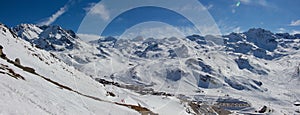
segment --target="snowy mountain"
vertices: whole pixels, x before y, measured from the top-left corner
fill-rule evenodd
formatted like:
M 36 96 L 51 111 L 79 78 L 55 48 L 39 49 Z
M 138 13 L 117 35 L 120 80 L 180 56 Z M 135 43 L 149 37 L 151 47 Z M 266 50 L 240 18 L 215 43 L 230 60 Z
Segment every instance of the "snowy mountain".
M 28 41 L 37 47 L 48 51 L 62 51 L 66 49 L 72 49 L 75 47 L 76 41 L 74 40 L 78 39 L 78 36 L 71 30 L 65 30 L 63 29 L 59 26 L 39 26 L 31 24 L 22 24 L 15 27 L 14 26 L 13 31 L 19 36 L 25 40 Z
M 3 76 L 1 92 L 6 92 L 0 100 L 9 105 L 0 105 L 0 113 L 6 114 L 15 113 L 29 114 L 37 111 L 48 114 L 63 113 L 69 114 L 73 113 L 77 114 L 82 113 L 98 114 L 105 111 L 101 114 L 119 114 L 122 110 L 124 114 L 142 114 L 146 113 L 169 114 L 226 114 L 230 113 L 247 114 L 263 113 L 278 114 L 299 114 L 299 106 L 293 105 L 299 102 L 300 98 L 299 84 L 300 78 L 300 50 L 300 36 L 286 33 L 275 33 L 259 28 L 254 28 L 242 33 L 233 33 L 221 36 L 207 36 L 193 35 L 182 38 L 173 37 L 160 39 L 138 37 L 131 39 L 117 39 L 113 37 L 102 37 L 98 40 L 87 43 L 82 41 L 73 31 L 64 29 L 58 26 L 39 26 L 32 24 L 22 24 L 10 29 L 1 23 L 0 28 L 1 45 L 7 58 L 0 59 L 1 67 L 0 75 Z M 14 61 L 7 61 L 17 59 L 21 60 L 21 67 Z M 18 105 L 19 111 L 14 111 L 13 105 Z M 28 68 L 36 70 L 28 73 Z M 29 106 L 26 110 L 21 106 Z M 19 101 L 8 101 L 17 99 Z

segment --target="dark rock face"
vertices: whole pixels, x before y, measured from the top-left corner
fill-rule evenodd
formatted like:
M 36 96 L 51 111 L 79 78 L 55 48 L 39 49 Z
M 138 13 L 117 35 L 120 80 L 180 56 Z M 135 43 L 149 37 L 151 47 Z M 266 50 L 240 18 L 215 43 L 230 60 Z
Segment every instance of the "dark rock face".
M 267 106 L 264 106 L 257 112 L 261 113 L 265 113 L 267 110 Z
M 167 70 L 167 77 L 166 78 L 173 81 L 177 81 L 180 80 L 185 73 L 181 70 L 180 69 L 177 69 L 173 70 Z
M 206 44 L 206 41 L 204 37 L 199 35 L 191 35 L 193 36 L 189 36 L 185 37 L 188 38 L 188 39 L 195 42 L 199 44 Z
M 240 70 L 241 69 L 246 69 L 254 73 L 261 75 L 267 75 L 269 74 L 265 71 L 261 69 L 254 68 L 249 62 L 247 59 L 241 58 L 237 58 L 239 59 L 235 59 L 235 61 L 237 64 Z
M 237 90 L 243 90 L 247 89 L 248 91 L 248 88 L 244 86 L 244 85 L 237 82 L 233 80 L 226 78 L 224 80 L 228 85 Z
M 259 28 L 257 29 L 251 29 L 244 33 L 247 37 L 247 41 L 253 42 L 255 45 L 261 48 L 269 51 L 273 51 L 277 48 L 278 42 L 277 43 L 276 38 L 272 32 Z
M 210 89 L 211 88 L 217 88 L 222 86 L 222 83 L 217 79 L 209 75 L 201 75 L 200 73 L 198 83 L 198 87 Z

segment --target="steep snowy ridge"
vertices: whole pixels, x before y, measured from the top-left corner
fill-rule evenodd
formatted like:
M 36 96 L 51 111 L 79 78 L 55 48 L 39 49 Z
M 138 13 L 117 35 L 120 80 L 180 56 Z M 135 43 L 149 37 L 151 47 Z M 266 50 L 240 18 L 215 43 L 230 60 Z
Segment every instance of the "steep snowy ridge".
M 34 44 L 35 46 L 48 51 L 62 51 L 67 49 L 71 49 L 75 48 L 76 44 L 76 39 L 78 39 L 78 36 L 71 30 L 65 30 L 63 29 L 59 26 L 37 26 L 33 24 L 22 24 L 15 27 L 14 26 L 13 31 L 20 37 L 25 40 L 30 42 Z
M 185 38 L 178 38 L 174 37 L 161 39 L 137 37 L 132 39 L 117 39 L 113 37 L 104 37 L 88 43 L 83 42 L 73 31 L 65 30 L 58 26 L 38 26 L 31 24 L 22 24 L 10 29 L 1 24 L 1 43 L 8 58 L 13 60 L 17 58 L 21 59 L 21 65 L 34 68 L 37 73 L 58 83 L 69 87 L 81 93 L 119 104 L 93 101 L 88 98 L 66 90 L 58 88 L 35 75 L 27 73 L 11 64 L 0 59 L 2 64 L 24 77 L 24 81 L 8 77 L 9 71 L 3 74 L 2 90 L 17 96 L 8 99 L 21 98 L 21 102 L 11 102 L 2 100 L 12 105 L 16 103 L 33 104 L 41 109 L 33 109 L 20 113 L 31 113 L 35 111 L 43 111 L 49 114 L 62 112 L 67 113 L 98 113 L 106 109 L 105 114 L 123 112 L 127 114 L 137 114 L 137 112 L 121 104 L 129 104 L 144 107 L 158 114 L 174 114 L 202 113 L 209 113 L 210 110 L 204 109 L 206 105 L 197 108 L 192 101 L 200 103 L 204 102 L 213 108 L 213 114 L 219 113 L 215 107 L 238 113 L 254 113 L 265 105 L 270 110 L 263 113 L 284 114 L 295 114 L 298 108 L 292 104 L 300 100 L 299 82 L 300 78 L 300 53 L 299 49 L 300 40 L 299 35 L 291 35 L 287 33 L 275 33 L 259 28 L 254 28 L 242 33 L 233 33 L 221 36 L 208 36 L 192 35 Z M 17 113 L 2 104 L 4 113 Z M 47 97 L 44 93 L 45 89 L 54 94 Z M 169 94 L 173 96 L 162 98 L 161 94 Z M 57 107 L 51 104 L 44 103 L 56 103 L 56 99 L 59 103 Z M 18 82 L 17 87 L 8 83 Z M 23 85 L 27 87 L 29 91 L 21 89 Z M 59 98 L 66 95 L 72 99 Z M 25 94 L 27 98 L 22 98 L 19 94 Z M 99 83 L 109 83 L 104 86 Z M 76 107 L 77 111 L 70 111 Z M 33 99 L 35 95 L 39 99 Z M 61 111 L 61 107 L 66 108 Z
M 129 109 L 138 105 L 123 104 L 118 102 L 115 103 L 113 98 L 107 98 L 106 93 L 106 89 L 100 84 L 83 73 L 64 63 L 54 57 L 54 55 L 48 52 L 31 46 L 31 44 L 19 38 L 14 38 L 11 32 L 5 26 L 1 25 L 0 27 L 1 31 L 1 45 L 3 48 L 3 52 L 7 57 L 0 57 L 1 81 L 1 108 L 0 114 L 30 114 L 34 113 L 43 114 L 88 114 L 86 113 L 95 114 L 99 113 L 108 114 L 116 114 L 120 112 L 124 114 L 137 114 L 137 109 Z M 24 70 L 20 67 L 33 67 L 35 72 L 29 72 Z M 11 61 L 12 59 L 16 59 L 18 58 L 21 63 Z M 20 77 L 23 79 L 15 79 L 11 77 Z M 141 110 L 143 110 L 141 106 Z
M 1 92 L 5 92 L 2 102 L 1 108 L 6 108 L 2 110 L 5 114 L 19 113 L 22 114 L 39 112 L 40 114 L 46 113 L 50 114 L 63 112 L 66 113 L 89 112 L 88 110 L 85 110 L 83 106 L 71 106 L 77 103 L 77 105 L 82 105 L 80 100 L 80 96 L 75 96 L 77 95 L 71 93 L 65 92 L 46 82 L 39 78 L 35 75 L 26 73 L 26 72 L 19 69 L 1 59 L 1 63 L 7 66 L 13 70 L 24 76 L 26 80 L 24 81 L 10 79 L 5 75 L 1 75 L 3 79 L 1 84 L 2 88 Z M 11 33 L 6 31 L 1 31 L 1 44 L 4 48 L 3 51 L 9 59 L 19 58 L 22 65 L 34 67 L 36 72 L 48 77 L 53 80 L 66 85 L 70 87 L 75 89 L 79 88 L 86 89 L 83 87 L 90 87 L 90 90 L 81 90 L 84 92 L 89 92 L 93 94 L 97 95 L 101 94 L 97 87 L 102 87 L 95 83 L 93 85 L 93 80 L 81 73 L 69 67 L 63 63 L 56 59 L 52 57 L 50 53 L 33 47 L 27 42 L 25 42 L 18 38 L 13 38 Z M 81 79 L 87 81 L 79 84 L 74 84 L 74 82 L 69 82 L 77 79 Z M 66 102 L 66 97 L 75 99 L 74 100 L 71 105 L 70 102 Z M 58 68 L 67 68 L 72 70 L 60 69 Z M 2 26 L 1 29 L 9 29 Z M 91 91 L 94 89 L 91 87 L 95 87 L 96 91 Z M 27 107 L 27 109 L 23 109 L 20 107 Z M 59 110 L 63 107 L 66 110 Z M 17 101 L 18 98 L 22 100 Z M 14 106 L 19 104 L 21 106 Z M 9 95 L 15 95 L 13 96 L 7 96 Z M 12 107 L 20 108 L 18 109 L 14 108 Z M 68 103 L 70 104 L 63 104 Z

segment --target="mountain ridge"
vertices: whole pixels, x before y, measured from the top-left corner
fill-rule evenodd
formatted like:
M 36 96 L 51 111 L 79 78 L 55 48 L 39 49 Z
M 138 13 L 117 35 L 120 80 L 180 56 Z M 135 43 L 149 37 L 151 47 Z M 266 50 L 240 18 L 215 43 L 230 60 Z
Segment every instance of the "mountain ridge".
M 9 28 L 1 24 L 2 40 L 7 49 L 15 52 L 19 51 L 9 48 L 9 44 L 20 45 L 20 43 L 24 44 L 25 49 L 21 47 L 22 51 L 27 52 L 35 57 L 33 59 L 39 63 L 47 62 L 48 64 L 55 63 L 63 64 L 65 68 L 75 71 L 83 77 L 89 76 L 89 79 L 106 81 L 110 81 L 114 84 L 126 84 L 124 87 L 142 88 L 174 95 L 175 96 L 183 96 L 192 101 L 210 100 L 216 102 L 223 97 L 237 98 L 251 104 L 249 111 L 252 112 L 260 107 L 264 106 L 267 102 L 272 104 L 271 108 L 276 109 L 275 113 L 280 113 L 280 111 L 285 111 L 284 113 L 295 111 L 295 107 L 290 107 L 286 112 L 284 106 L 289 106 L 299 99 L 297 96 L 300 92 L 296 90 L 298 86 L 300 78 L 297 70 L 300 57 L 299 48 L 300 39 L 297 35 L 283 34 L 275 34 L 271 32 L 260 28 L 254 29 L 241 33 L 232 33 L 228 35 L 218 36 L 208 36 L 192 35 L 185 38 L 179 38 L 173 37 L 160 39 L 152 38 L 118 39 L 112 37 L 104 37 L 89 43 L 84 42 L 73 32 L 65 30 L 58 26 L 44 26 L 38 27 L 34 25 L 23 25 L 25 29 L 20 27 L 13 28 Z M 45 76 L 48 74 L 53 75 L 50 71 L 46 71 L 43 64 L 37 64 L 35 68 L 38 72 L 42 71 Z M 24 65 L 29 65 L 34 64 L 32 60 L 26 58 L 22 54 Z M 70 84 L 63 78 L 51 76 L 61 83 L 68 84 L 73 87 L 74 85 Z M 109 88 L 110 86 L 104 87 L 103 91 L 107 90 L 113 93 L 118 93 L 122 89 L 115 90 Z M 20 56 L 10 51 L 8 57 L 13 59 Z M 136 99 L 128 98 L 132 92 L 128 92 L 121 97 L 136 101 Z M 59 60 L 54 60 L 50 58 L 50 54 Z M 68 74 L 64 74 L 67 80 L 70 80 Z M 51 69 L 53 72 L 66 70 L 57 70 Z M 83 81 L 81 82 L 89 83 L 93 81 Z M 15 43 L 6 41 L 17 41 Z M 234 111 L 231 108 L 226 110 Z M 149 107 L 146 103 L 144 107 Z M 140 99 L 143 97 L 135 97 Z M 153 111 L 160 113 L 160 111 Z

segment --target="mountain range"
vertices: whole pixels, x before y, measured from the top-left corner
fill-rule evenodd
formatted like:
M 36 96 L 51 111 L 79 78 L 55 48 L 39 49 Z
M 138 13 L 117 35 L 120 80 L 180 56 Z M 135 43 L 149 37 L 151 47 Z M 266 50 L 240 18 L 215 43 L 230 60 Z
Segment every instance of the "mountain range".
M 199 35 L 191 35 L 184 38 L 173 37 L 165 38 L 144 38 L 140 36 L 130 39 L 126 39 L 111 37 L 101 37 L 97 40 L 86 42 L 71 30 L 66 30 L 59 26 L 40 26 L 32 24 L 23 24 L 10 28 L 0 23 L 0 44 L 5 55 L 0 60 L 0 87 L 1 92 L 0 99 L 0 114 L 30 114 L 34 113 L 45 114 L 228 114 L 232 113 L 241 114 L 257 114 L 261 113 L 272 114 L 299 114 L 300 92 L 300 34 L 276 33 L 260 28 L 254 28 L 242 33 L 233 33 L 218 36 L 210 35 L 203 36 Z

